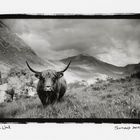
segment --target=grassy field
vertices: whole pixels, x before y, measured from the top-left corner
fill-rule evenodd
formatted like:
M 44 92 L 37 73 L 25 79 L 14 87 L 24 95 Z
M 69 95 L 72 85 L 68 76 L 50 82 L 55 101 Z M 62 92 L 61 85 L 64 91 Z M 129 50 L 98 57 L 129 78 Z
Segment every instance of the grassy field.
M 69 85 L 67 92 L 62 100 L 52 105 L 48 105 L 47 107 L 43 107 L 38 97 L 23 98 L 7 103 L 5 102 L 0 104 L 0 118 L 140 118 L 140 79 L 132 77 L 126 77 L 128 78 L 116 80 L 100 81 L 93 85 L 86 86 L 76 83 Z

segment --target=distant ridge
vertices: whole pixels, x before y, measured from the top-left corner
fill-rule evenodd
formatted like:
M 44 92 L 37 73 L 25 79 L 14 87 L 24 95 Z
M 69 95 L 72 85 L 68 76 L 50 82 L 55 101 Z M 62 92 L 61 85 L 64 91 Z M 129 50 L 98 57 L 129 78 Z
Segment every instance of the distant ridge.
M 121 67 L 110 64 L 102 61 L 94 57 L 87 54 L 80 54 L 78 55 L 66 58 L 61 60 L 64 64 L 70 62 L 68 61 L 72 60 L 71 66 L 71 70 L 77 74 L 82 73 L 81 75 L 84 74 L 82 75 L 87 74 L 85 75 L 91 74 L 89 75 L 94 77 L 97 74 L 101 74 L 109 76 L 115 78 L 117 78 L 131 74 L 137 71 L 140 71 L 140 63 L 138 64 L 134 64 L 128 65 L 124 67 Z

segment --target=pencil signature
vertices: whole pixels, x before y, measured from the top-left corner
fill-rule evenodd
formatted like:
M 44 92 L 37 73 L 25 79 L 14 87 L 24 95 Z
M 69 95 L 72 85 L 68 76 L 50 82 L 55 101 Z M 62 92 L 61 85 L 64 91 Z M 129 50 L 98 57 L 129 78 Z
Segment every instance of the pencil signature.
M 3 124 L 5 125 L 0 125 L 0 130 L 6 130 L 11 129 L 11 126 L 9 125 Z
M 121 129 L 125 130 L 129 130 L 140 129 L 140 126 L 133 126 L 135 125 L 131 126 L 121 126 L 123 125 L 120 126 L 118 125 L 113 128 L 116 130 L 123 130 Z

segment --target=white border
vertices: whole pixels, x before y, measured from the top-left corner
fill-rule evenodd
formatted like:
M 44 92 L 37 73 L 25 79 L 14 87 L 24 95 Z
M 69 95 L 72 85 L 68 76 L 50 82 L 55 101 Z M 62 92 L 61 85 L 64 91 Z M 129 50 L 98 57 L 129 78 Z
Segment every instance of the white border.
M 57 14 L 96 14 L 94 13 L 99 14 L 104 13 L 104 14 L 123 13 L 139 13 L 140 11 L 139 4 L 139 0 L 22 0 L 24 1 L 18 0 L 4 0 L 0 2 L 0 13 L 3 14 L 10 14 L 8 13 L 21 14 L 25 13 L 28 14 Z
M 50 139 L 57 140 L 59 139 L 64 140 L 85 139 L 89 140 L 90 139 L 99 139 L 97 140 L 104 139 L 112 140 L 117 139 L 117 140 L 124 139 L 130 140 L 132 139 L 139 138 L 140 129 L 134 130 L 123 130 L 125 129 L 118 130 L 114 130 L 115 124 L 73 124 L 75 123 L 67 124 L 54 124 L 56 123 L 50 124 L 46 123 L 42 124 L 32 124 L 28 123 L 30 124 L 10 124 L 11 129 L 3 130 L 0 129 L 0 139 L 19 140 L 31 139 L 35 140 L 42 139 L 48 140 Z M 114 14 L 139 13 L 140 11 L 139 1 L 137 0 L 103 0 L 68 0 L 70 1 L 64 0 L 23 0 L 24 1 L 18 0 L 2 0 L 4 1 L 0 1 L 0 14 L 56 14 L 93 14 Z M 126 124 L 122 126 L 130 125 L 128 126 L 133 126 L 133 124 L 129 125 L 130 124 Z M 5 124 L 0 124 L 0 128 L 1 127 Z

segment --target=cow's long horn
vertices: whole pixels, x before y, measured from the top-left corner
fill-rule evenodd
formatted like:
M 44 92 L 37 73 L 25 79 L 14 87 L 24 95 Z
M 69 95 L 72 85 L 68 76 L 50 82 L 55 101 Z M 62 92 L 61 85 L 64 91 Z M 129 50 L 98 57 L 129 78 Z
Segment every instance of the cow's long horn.
M 65 72 L 68 68 L 71 63 L 71 59 L 70 61 L 64 70 L 60 71 L 62 72 Z
M 32 69 L 29 65 L 27 61 L 26 62 L 26 63 L 29 69 L 33 72 L 37 74 L 42 73 L 37 71 L 36 71 Z

